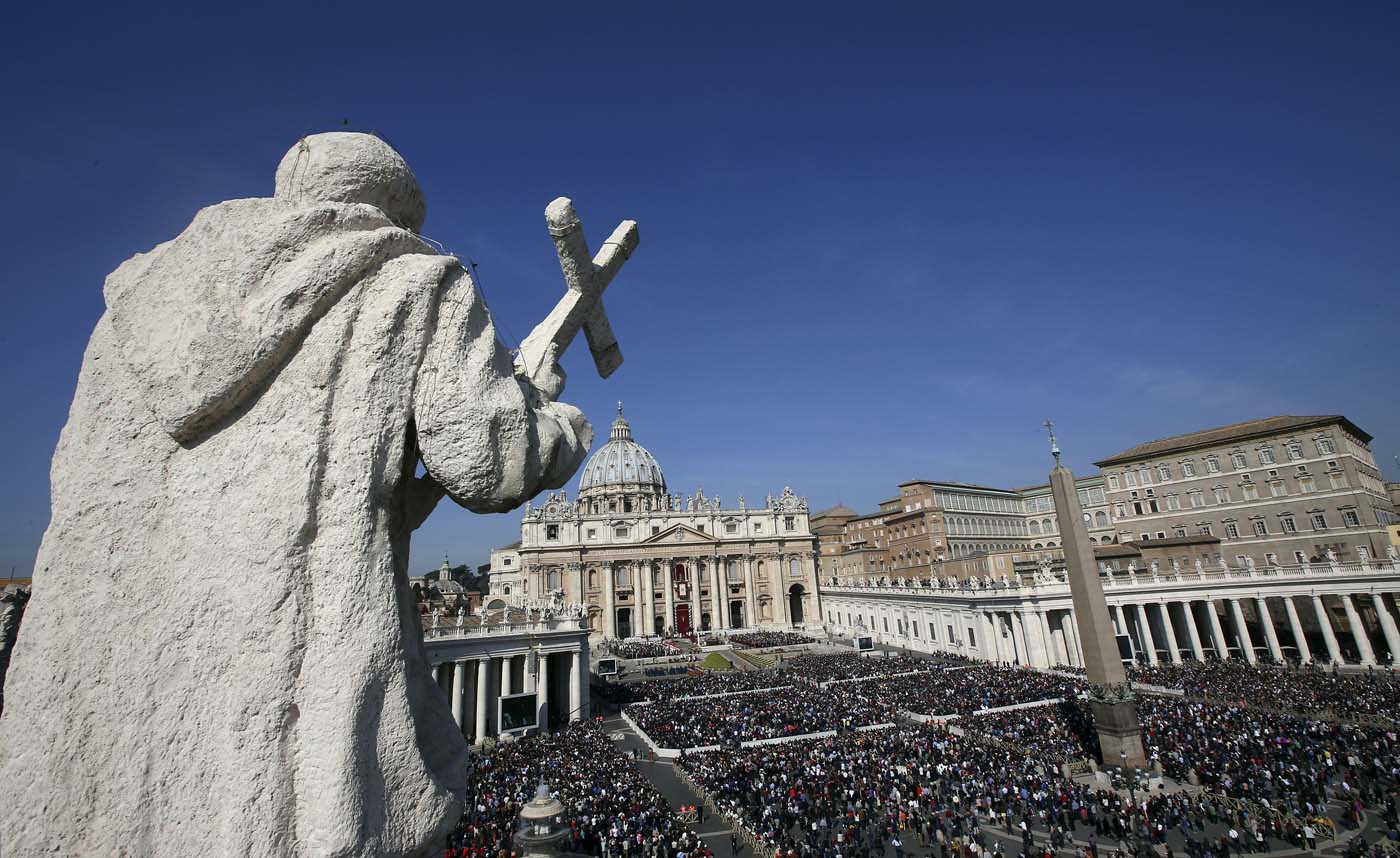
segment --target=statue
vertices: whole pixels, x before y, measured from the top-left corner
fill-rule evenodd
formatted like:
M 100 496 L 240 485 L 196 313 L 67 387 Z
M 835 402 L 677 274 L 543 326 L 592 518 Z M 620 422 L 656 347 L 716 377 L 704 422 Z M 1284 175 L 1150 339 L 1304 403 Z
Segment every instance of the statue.
M 1326 558 L 1329 564 L 1336 565 L 1338 562 L 1338 557 L 1334 549 L 1329 547 L 1325 551 Z
M 620 361 L 600 294 L 636 242 L 635 225 L 623 224 L 597 257 L 589 257 L 571 203 L 556 199 L 545 213 L 569 290 L 511 360 L 467 268 L 418 237 L 426 206 L 417 182 L 398 152 L 369 134 L 332 133 L 305 137 L 282 158 L 272 198 L 232 200 L 203 209 L 180 235 L 122 264 L 105 280 L 105 311 L 92 334 L 52 468 L 52 519 L 37 558 L 36 588 L 9 672 L 0 741 L 0 855 L 406 856 L 428 854 L 460 819 L 468 751 L 424 655 L 407 569 L 410 536 L 444 496 L 475 512 L 503 512 L 570 479 L 588 451 L 593 431 L 580 411 L 557 401 L 565 382 L 557 361 L 582 327 L 604 376 Z M 184 583 L 197 573 L 203 585 L 193 604 Z M 202 575 L 213 548 L 221 574 Z
M 1202 561 L 1197 557 L 1194 561 L 1194 570 L 1198 578 L 1202 577 L 1204 570 Z

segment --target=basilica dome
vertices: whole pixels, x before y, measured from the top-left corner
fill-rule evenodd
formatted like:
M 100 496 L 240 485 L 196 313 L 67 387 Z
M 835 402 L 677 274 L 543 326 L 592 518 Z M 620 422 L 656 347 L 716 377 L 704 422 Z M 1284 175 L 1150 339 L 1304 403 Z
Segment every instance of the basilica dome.
M 590 457 L 582 470 L 579 487 L 580 498 L 587 495 L 618 492 L 630 494 L 666 495 L 667 487 L 661 469 L 652 454 L 633 440 L 630 425 L 624 417 L 619 403 L 617 416 L 611 427 L 610 439 Z

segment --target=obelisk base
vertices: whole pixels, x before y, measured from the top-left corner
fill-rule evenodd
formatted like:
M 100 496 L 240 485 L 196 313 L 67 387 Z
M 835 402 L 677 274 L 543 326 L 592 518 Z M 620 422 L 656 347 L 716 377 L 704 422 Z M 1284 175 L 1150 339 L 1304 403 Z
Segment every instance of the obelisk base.
M 1131 767 L 1145 768 L 1147 763 L 1135 700 L 1102 701 L 1091 698 L 1089 702 L 1100 743 L 1103 764 L 1107 766 L 1124 765 Z

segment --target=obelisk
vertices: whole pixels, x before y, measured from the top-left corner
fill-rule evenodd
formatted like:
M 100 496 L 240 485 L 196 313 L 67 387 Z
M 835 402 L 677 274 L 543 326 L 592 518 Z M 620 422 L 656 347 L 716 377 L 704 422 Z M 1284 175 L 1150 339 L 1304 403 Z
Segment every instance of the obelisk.
M 1089 685 L 1089 702 L 1098 734 L 1104 763 L 1140 767 L 1146 765 L 1135 696 L 1131 690 L 1120 658 L 1108 609 L 1083 517 L 1073 474 L 1061 462 L 1052 424 L 1047 420 L 1055 466 L 1049 476 L 1057 518 L 1060 524 L 1073 608 Z

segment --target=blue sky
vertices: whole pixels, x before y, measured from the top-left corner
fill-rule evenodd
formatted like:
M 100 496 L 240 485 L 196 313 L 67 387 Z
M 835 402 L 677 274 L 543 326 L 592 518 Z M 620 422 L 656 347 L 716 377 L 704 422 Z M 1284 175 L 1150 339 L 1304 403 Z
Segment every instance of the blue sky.
M 1345 413 L 1370 432 L 1388 478 L 1400 479 L 1400 397 L 1394 392 L 1396 319 L 1400 309 L 1400 6 L 1393 4 L 802 4 L 463 4 L 441 6 L 220 4 L 218 9 L 27 4 L 9 11 L 0 47 L 7 133 L 0 137 L 0 403 L 0 576 L 28 571 L 48 516 L 48 468 L 89 332 L 102 310 L 101 279 L 124 259 L 178 234 L 202 205 L 270 193 L 277 159 L 301 134 L 344 127 L 380 132 L 406 156 L 429 197 L 425 233 L 473 260 L 504 337 L 517 342 L 557 299 L 563 285 L 542 220 L 543 205 L 561 193 L 574 198 L 595 246 L 622 217 L 639 220 L 643 245 L 610 289 L 607 304 L 627 362 L 609 381 L 596 379 L 584 348 L 570 354 L 567 399 L 586 409 L 604 438 L 615 400 L 623 399 L 639 440 L 656 454 L 675 490 L 758 497 L 789 484 L 819 507 L 839 501 L 866 511 L 907 478 L 939 478 L 1022 486 L 1048 472 L 1041 421 L 1053 416 L 1073 468 L 1149 438 L 1276 413 Z M 443 505 L 415 539 L 413 566 L 486 561 L 489 547 L 515 539 L 517 515 L 480 517 Z

